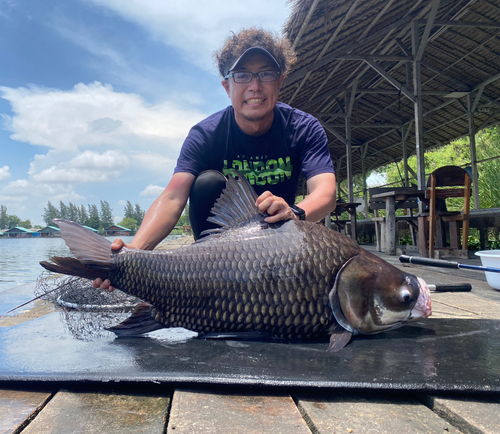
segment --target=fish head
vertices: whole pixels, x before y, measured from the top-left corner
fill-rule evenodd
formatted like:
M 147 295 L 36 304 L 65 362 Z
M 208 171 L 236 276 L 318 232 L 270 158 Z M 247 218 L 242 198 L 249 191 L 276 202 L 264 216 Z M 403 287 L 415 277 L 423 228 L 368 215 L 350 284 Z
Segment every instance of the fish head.
M 428 317 L 431 313 L 430 291 L 424 280 L 413 275 L 406 273 L 367 251 L 363 251 L 346 262 L 337 275 L 335 283 L 330 295 L 330 304 L 337 322 L 347 330 L 354 333 L 371 334 L 398 328 L 408 322 Z

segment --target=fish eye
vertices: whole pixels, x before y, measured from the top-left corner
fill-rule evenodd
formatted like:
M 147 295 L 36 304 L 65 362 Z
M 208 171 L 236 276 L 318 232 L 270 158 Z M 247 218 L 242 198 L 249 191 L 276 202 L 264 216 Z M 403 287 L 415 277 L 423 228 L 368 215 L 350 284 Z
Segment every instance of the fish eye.
M 411 294 L 409 290 L 405 288 L 401 290 L 400 294 L 400 298 L 402 302 L 406 303 L 410 302 L 411 298 Z

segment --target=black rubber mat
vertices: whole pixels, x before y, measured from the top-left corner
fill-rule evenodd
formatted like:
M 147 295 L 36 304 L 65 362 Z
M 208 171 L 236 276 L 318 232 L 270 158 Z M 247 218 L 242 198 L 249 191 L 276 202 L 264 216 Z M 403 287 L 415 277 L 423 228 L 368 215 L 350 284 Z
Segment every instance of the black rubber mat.
M 283 343 L 240 341 L 220 341 L 193 339 L 179 342 L 186 334 L 178 330 L 157 332 L 154 337 L 116 340 L 112 334 L 101 337 L 89 337 L 85 340 L 78 339 L 68 331 L 65 316 L 59 312 L 51 312 L 42 316 L 10 325 L 5 316 L 0 317 L 0 382 L 25 381 L 53 382 L 120 381 L 155 382 L 175 384 L 187 383 L 260 385 L 294 387 L 339 388 L 477 392 L 500 392 L 500 320 L 430 319 L 389 332 L 377 335 L 358 337 L 338 353 L 328 353 L 326 342 L 306 343 Z M 0 294 L 0 316 L 22 298 L 23 294 L 7 291 Z

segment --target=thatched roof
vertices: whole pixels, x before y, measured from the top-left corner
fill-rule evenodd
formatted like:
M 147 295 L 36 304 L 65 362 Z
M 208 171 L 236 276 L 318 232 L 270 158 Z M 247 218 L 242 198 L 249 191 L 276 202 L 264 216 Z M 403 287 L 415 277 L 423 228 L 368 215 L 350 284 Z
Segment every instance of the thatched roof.
M 406 128 L 408 154 L 415 153 L 415 110 L 412 72 L 416 53 L 412 53 L 412 33 L 414 28 L 421 40 L 427 40 L 421 61 L 422 103 L 425 148 L 438 146 L 468 134 L 467 95 L 474 110 L 475 130 L 498 124 L 500 119 L 500 0 L 371 0 L 298 0 L 293 2 L 293 11 L 284 31 L 294 46 L 298 59 L 280 92 L 280 100 L 315 115 L 323 123 L 329 139 L 329 146 L 340 180 L 346 177 L 345 114 L 351 112 L 354 175 L 362 171 L 362 154 L 366 153 L 366 171 L 402 158 L 402 126 Z M 350 92 L 356 96 L 352 103 L 346 108 L 346 96 Z M 433 24 L 427 27 L 428 18 Z

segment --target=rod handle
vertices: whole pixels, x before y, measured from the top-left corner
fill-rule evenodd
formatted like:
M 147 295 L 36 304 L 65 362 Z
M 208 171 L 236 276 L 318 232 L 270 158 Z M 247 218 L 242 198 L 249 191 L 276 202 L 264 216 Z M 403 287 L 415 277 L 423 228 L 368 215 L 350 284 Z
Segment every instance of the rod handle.
M 414 264 L 431 266 L 435 267 L 448 268 L 459 269 L 460 264 L 457 262 L 440 260 L 428 258 L 414 257 L 412 256 L 402 255 L 398 257 L 401 263 L 410 263 Z
M 441 284 L 433 285 L 429 284 L 428 286 L 430 291 L 441 292 L 469 292 L 473 289 L 472 288 L 471 284 L 467 283 L 464 283 L 460 284 Z

